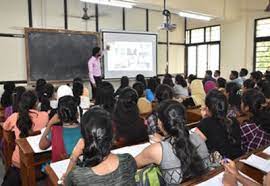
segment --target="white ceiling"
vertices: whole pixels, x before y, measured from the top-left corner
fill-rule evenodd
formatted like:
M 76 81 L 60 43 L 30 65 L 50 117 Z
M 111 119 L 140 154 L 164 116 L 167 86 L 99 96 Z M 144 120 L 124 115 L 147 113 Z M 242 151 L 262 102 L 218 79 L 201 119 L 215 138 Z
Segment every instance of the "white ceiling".
M 167 2 L 168 8 L 174 12 L 180 11 L 181 10 L 198 12 L 200 13 L 207 14 L 223 19 L 241 14 L 241 12 L 252 12 L 259 11 L 263 12 L 263 11 L 268 3 L 268 0 L 167 0 Z M 138 4 L 138 6 L 159 9 L 161 10 L 163 7 L 163 0 L 137 0 Z

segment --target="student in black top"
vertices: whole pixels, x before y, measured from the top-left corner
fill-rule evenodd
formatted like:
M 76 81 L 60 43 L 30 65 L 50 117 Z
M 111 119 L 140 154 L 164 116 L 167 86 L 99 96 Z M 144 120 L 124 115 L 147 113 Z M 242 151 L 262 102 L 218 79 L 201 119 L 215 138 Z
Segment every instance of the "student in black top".
M 206 97 L 205 102 L 206 106 L 204 110 L 207 114 L 206 113 L 207 117 L 200 121 L 198 126 L 195 131 L 200 135 L 203 140 L 205 140 L 207 146 L 210 153 L 217 151 L 223 156 L 232 159 L 234 159 L 242 155 L 241 146 L 240 126 L 238 122 L 235 118 L 228 118 L 227 115 L 228 107 L 228 103 L 225 95 L 217 90 L 211 90 Z
M 134 89 L 127 87 L 126 88 L 122 90 L 117 100 L 113 114 L 113 126 L 115 134 L 115 138 L 114 145 L 116 147 L 120 147 L 134 145 L 138 144 L 143 143 L 149 140 L 148 138 L 147 127 L 144 123 L 144 121 L 139 115 L 139 110 L 137 106 L 138 97 L 137 93 Z
M 124 88 L 129 87 L 129 78 L 127 76 L 123 76 L 122 78 L 121 76 L 120 85 L 120 86 L 116 91 L 114 95 L 115 97 L 119 96 L 120 93 Z

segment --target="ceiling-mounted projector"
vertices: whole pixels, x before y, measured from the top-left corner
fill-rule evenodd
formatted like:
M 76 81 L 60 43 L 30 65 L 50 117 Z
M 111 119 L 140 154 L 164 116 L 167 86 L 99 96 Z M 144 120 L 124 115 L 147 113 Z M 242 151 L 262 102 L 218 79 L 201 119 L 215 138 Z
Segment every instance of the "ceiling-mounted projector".
M 176 29 L 177 25 L 172 23 L 171 22 L 171 14 L 169 10 L 165 9 L 164 8 L 162 15 L 163 13 L 164 19 L 164 20 L 160 27 L 158 28 L 159 30 L 174 31 Z

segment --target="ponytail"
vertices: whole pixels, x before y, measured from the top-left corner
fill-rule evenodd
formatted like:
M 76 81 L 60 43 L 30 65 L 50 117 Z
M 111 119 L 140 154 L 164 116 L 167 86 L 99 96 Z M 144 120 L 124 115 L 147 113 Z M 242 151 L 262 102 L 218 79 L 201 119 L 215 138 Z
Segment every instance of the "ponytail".
M 217 119 L 221 125 L 225 128 L 228 135 L 228 139 L 234 144 L 236 143 L 236 139 L 233 137 L 232 130 L 233 121 L 229 118 L 227 117 L 228 107 L 228 103 L 225 95 L 219 91 L 217 90 L 211 90 L 207 95 L 205 101 L 206 106 L 207 106 L 211 113 L 213 118 Z
M 82 119 L 81 133 L 85 143 L 85 147 L 83 151 L 83 160 L 79 165 L 83 167 L 92 167 L 97 165 L 103 161 L 110 153 L 112 145 L 113 136 L 112 125 L 112 121 L 109 113 L 103 109 L 99 108 L 93 108 L 85 113 Z
M 52 107 L 50 105 L 50 98 L 52 98 L 54 92 L 54 88 L 52 84 L 46 84 L 43 89 L 40 96 L 41 107 L 41 111 L 46 111 L 46 112 L 52 109 Z
M 270 133 L 269 120 L 270 122 L 270 115 L 269 108 L 267 108 L 267 105 L 265 97 L 261 92 L 255 89 L 250 89 L 244 93 L 242 97 L 242 101 L 244 105 L 249 107 L 249 113 L 250 111 L 253 115 L 252 119 L 251 117 L 251 122 L 253 122 L 257 125 L 261 127 L 262 129 L 268 133 Z
M 30 91 L 28 91 L 22 94 L 21 101 L 19 102 L 18 109 L 18 117 L 16 125 L 20 131 L 20 137 L 23 138 L 28 137 L 29 135 L 29 131 L 31 130 L 32 126 L 32 121 L 29 114 L 31 108 L 32 109 L 33 109 L 37 101 L 37 98 L 34 92 Z
M 198 154 L 196 147 L 192 144 L 189 138 L 189 132 L 185 125 L 186 123 L 185 113 L 185 109 L 183 105 L 175 101 L 169 100 L 161 103 L 158 109 L 158 116 L 163 124 L 164 128 L 168 134 L 172 137 L 170 140 L 171 145 L 172 145 L 176 155 L 181 162 L 181 170 L 182 168 L 184 178 L 187 178 L 189 176 L 197 176 L 201 175 L 205 172 L 205 168 L 203 162 L 201 158 Z

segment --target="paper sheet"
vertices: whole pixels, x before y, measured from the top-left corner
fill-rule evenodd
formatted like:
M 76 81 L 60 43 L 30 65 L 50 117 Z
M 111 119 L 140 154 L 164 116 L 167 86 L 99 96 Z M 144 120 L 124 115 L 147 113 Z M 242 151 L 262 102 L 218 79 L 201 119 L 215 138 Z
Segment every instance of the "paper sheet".
M 145 143 L 145 144 L 130 146 L 117 149 L 111 151 L 112 153 L 117 154 L 123 154 L 128 153 L 134 157 L 135 157 L 139 154 L 147 147 L 151 144 L 149 143 Z
M 266 148 L 266 149 L 262 152 L 267 154 L 270 155 L 270 154 L 270 146 Z
M 222 183 L 224 172 L 221 173 L 208 180 L 197 185 L 198 186 L 223 186 L 223 183 Z M 241 172 L 240 173 L 241 175 L 255 182 L 255 181 L 246 175 Z M 238 186 L 242 186 L 242 184 L 238 182 L 237 186 L 238 184 Z
M 253 167 L 265 172 L 270 172 L 270 160 L 267 160 L 253 154 L 246 159 L 240 160 L 242 162 Z
M 60 179 L 66 171 L 69 163 L 70 161 L 70 159 L 66 159 L 66 160 L 59 161 L 54 163 L 51 163 L 50 166 L 57 176 L 59 180 Z
M 32 136 L 26 138 L 28 142 L 32 148 L 35 153 L 39 153 L 49 151 L 51 151 L 51 147 L 49 147 L 49 148 L 45 150 L 41 150 L 39 147 L 39 143 L 43 133 L 44 133 L 45 129 L 45 128 L 41 130 L 41 134 L 40 135 Z

